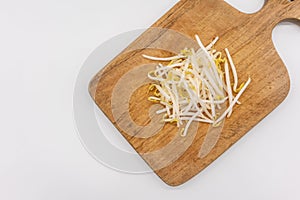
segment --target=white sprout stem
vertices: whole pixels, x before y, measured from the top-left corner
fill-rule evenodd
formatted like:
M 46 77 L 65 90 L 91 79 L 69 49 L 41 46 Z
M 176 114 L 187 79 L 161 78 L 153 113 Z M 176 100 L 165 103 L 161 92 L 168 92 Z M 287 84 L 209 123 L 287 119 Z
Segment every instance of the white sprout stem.
M 211 120 L 207 119 L 203 119 L 195 117 L 193 121 L 201 122 L 206 123 L 212 124 L 214 122 Z M 192 119 L 189 117 L 182 117 L 181 119 L 185 121 L 188 120 Z
M 233 100 L 233 97 L 232 92 L 230 79 L 229 70 L 228 62 L 226 60 L 225 62 L 225 73 L 226 83 L 228 96 L 229 102 L 229 104 L 231 104 Z M 232 108 L 228 113 L 227 117 L 231 117 L 230 116 L 232 112 Z
M 167 112 L 167 108 L 166 108 L 156 111 L 156 114 L 160 114 L 166 112 Z
M 236 69 L 231 56 L 229 51 L 226 47 L 225 50 L 225 51 L 229 61 L 231 67 L 234 80 L 233 90 L 236 92 L 237 92 L 238 78 Z
M 222 100 L 214 100 L 214 103 L 217 104 L 221 104 L 225 103 L 228 98 L 229 97 L 226 97 Z M 203 100 L 204 103 L 210 103 L 210 101 L 208 100 Z
M 206 46 L 206 49 L 209 50 L 214 46 L 219 39 L 218 35 L 210 44 Z
M 185 114 L 181 114 L 180 116 L 182 120 L 184 119 L 188 119 L 193 116 L 194 116 L 195 113 L 198 112 L 198 111 L 194 112 L 189 112 Z M 196 117 L 207 121 L 209 121 L 213 123 L 213 120 L 210 119 L 203 115 L 202 110 L 199 110 L 199 111 L 200 114 Z
M 158 101 L 162 100 L 160 98 L 151 96 L 151 97 L 148 98 L 151 100 Z
M 250 83 L 251 82 L 251 78 L 248 78 L 247 82 L 245 84 L 242 89 L 241 89 L 237 95 L 234 99 L 233 101 L 226 110 L 214 123 L 214 124 L 218 124 L 219 122 L 223 120 L 228 113 L 233 107 L 235 105 L 242 94 L 246 89 Z
M 170 65 L 156 69 L 155 72 L 161 71 L 159 72 L 163 73 L 171 69 L 171 68 L 178 67 L 182 66 L 182 63 L 176 63 L 171 65 Z
M 144 58 L 155 61 L 170 61 L 178 59 L 186 58 L 186 56 L 177 56 L 162 58 L 156 57 L 145 55 L 143 55 Z
M 197 113 L 192 117 L 190 118 L 186 125 L 184 129 L 184 131 L 181 136 L 183 136 L 183 137 L 187 135 L 187 132 L 191 124 L 195 119 L 199 113 Z
M 155 85 L 156 89 L 157 88 L 161 94 L 162 95 L 168 100 L 172 99 L 171 98 L 159 85 Z

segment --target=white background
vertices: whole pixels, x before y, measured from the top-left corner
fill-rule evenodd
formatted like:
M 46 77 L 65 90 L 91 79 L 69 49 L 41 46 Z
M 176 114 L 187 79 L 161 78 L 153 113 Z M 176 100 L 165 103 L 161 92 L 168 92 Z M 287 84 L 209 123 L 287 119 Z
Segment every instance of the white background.
M 14 0 L 8 1 L 0 0 L 0 130 L 0 200 L 68 200 L 85 199 L 89 200 L 104 199 L 189 199 L 300 199 L 300 155 L 300 137 L 298 128 L 300 108 L 299 48 L 300 44 L 300 26 L 286 22 L 274 28 L 273 36 L 276 46 L 289 71 L 292 81 L 289 96 L 279 107 L 216 161 L 189 182 L 177 188 L 168 187 L 153 174 L 135 175 L 117 172 L 100 164 L 89 155 L 82 146 L 76 132 L 73 120 L 72 101 L 73 90 L 77 75 L 84 61 L 93 50 L 103 42 L 115 35 L 135 29 L 148 27 L 176 3 L 176 0 L 128 0 L 124 1 L 112 0 L 107 1 L 93 0 L 47 0 L 43 1 L 33 0 Z M 259 10 L 264 0 L 247 1 L 227 0 L 247 13 Z

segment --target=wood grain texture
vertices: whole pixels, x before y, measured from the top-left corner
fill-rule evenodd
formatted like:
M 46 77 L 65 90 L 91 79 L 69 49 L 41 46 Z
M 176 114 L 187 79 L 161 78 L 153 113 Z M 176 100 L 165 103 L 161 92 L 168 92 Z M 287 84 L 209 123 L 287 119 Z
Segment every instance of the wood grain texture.
M 142 58 L 142 54 L 165 56 L 172 54 L 168 51 L 153 49 L 155 43 L 160 44 L 166 42 L 165 36 L 167 31 L 163 29 L 154 33 L 150 29 L 144 33 L 126 49 L 112 61 L 91 80 L 89 90 L 92 97 L 98 106 L 119 130 L 126 139 L 164 182 L 172 186 L 177 186 L 187 181 L 200 172 L 229 148 L 282 102 L 289 92 L 290 84 L 288 72 L 274 47 L 272 40 L 272 29 L 282 20 L 291 18 L 300 19 L 300 0 L 291 1 L 285 0 L 268 0 L 262 10 L 253 14 L 245 14 L 240 12 L 221 0 L 182 0 L 151 26 L 177 31 L 191 38 L 198 33 L 204 44 L 209 43 L 213 37 L 219 36 L 220 40 L 214 48 L 221 49 L 228 47 L 234 60 L 241 81 L 245 81 L 249 75 L 252 79 L 252 83 L 240 99 L 243 104 L 235 108 L 231 117 L 225 121 L 221 134 L 217 142 L 208 155 L 202 158 L 198 156 L 200 148 L 205 138 L 209 125 L 205 124 L 200 124 L 198 129 L 195 125 L 196 134 L 181 140 L 177 139 L 178 132 L 177 127 L 169 124 L 162 127 L 159 132 L 148 137 L 140 137 L 141 130 L 131 126 L 132 122 L 128 122 L 128 129 L 121 128 L 120 122 L 122 118 L 115 119 L 113 110 L 121 109 L 122 104 L 122 97 L 118 100 L 120 104 L 112 105 L 112 97 L 116 87 L 122 87 L 117 82 L 129 72 L 142 65 L 146 66 L 154 62 Z M 140 127 L 149 125 L 153 116 L 149 116 L 148 111 L 152 105 L 147 99 L 147 83 L 135 89 L 131 96 L 128 107 L 130 119 Z M 182 45 L 179 40 L 172 44 L 172 50 Z M 130 83 L 122 89 L 130 91 Z M 131 78 L 139 80 L 143 74 Z M 115 94 L 127 94 L 121 92 Z

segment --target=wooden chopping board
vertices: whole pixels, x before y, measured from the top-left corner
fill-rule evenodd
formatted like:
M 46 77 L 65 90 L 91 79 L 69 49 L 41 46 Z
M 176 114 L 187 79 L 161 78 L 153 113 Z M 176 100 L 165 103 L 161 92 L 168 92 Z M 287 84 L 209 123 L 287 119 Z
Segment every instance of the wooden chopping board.
M 235 9 L 222 0 L 182 0 L 177 4 L 119 55 L 115 58 L 91 80 L 89 90 L 92 97 L 98 106 L 139 154 L 162 180 L 169 185 L 176 186 L 189 180 L 216 159 L 282 102 L 289 92 L 290 82 L 288 72 L 275 49 L 272 40 L 272 31 L 275 25 L 285 19 L 300 19 L 300 0 L 289 1 L 285 0 L 268 0 L 263 9 L 254 14 L 244 14 Z M 164 125 L 160 122 L 161 118 L 153 112 L 157 109 L 151 102 L 147 101 L 149 81 L 146 76 L 148 71 L 154 68 L 157 63 L 142 58 L 142 54 L 161 56 L 168 56 L 184 47 L 191 47 L 195 45 L 193 38 L 195 34 L 199 35 L 204 44 L 208 44 L 214 36 L 219 36 L 220 40 L 214 48 L 219 49 L 229 48 L 237 69 L 241 81 L 245 81 L 250 75 L 253 80 L 240 100 L 243 104 L 235 107 L 232 116 L 224 121 L 220 128 L 213 128 L 207 124 L 193 123 L 188 134 L 185 138 L 179 136 L 177 126 L 169 124 Z

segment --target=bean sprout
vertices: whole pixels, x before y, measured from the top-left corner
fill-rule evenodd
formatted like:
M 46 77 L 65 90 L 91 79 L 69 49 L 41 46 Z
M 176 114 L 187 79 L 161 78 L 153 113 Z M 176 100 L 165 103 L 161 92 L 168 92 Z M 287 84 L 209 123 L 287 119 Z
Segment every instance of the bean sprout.
M 154 82 L 148 90 L 152 93 L 148 100 L 163 105 L 164 108 L 156 111 L 156 114 L 164 114 L 163 121 L 166 123 L 175 123 L 181 129 L 180 134 L 185 137 L 188 133 L 188 130 L 192 122 L 198 122 L 211 124 L 216 127 L 226 116 L 230 117 L 236 104 L 240 104 L 239 99 L 251 82 L 250 76 L 247 81 L 238 87 L 238 75 L 232 58 L 227 48 L 225 48 L 226 57 L 222 57 L 222 53 L 212 48 L 219 39 L 218 36 L 209 44 L 205 47 L 202 43 L 198 35 L 195 36 L 200 49 L 196 50 L 186 48 L 179 54 L 175 56 L 164 58 L 143 55 L 144 58 L 156 61 L 169 62 L 168 64 L 164 65 L 160 63 L 157 65 L 155 70 L 148 73 L 148 78 Z M 227 105 L 225 111 L 221 110 L 221 105 Z M 230 73 L 234 79 L 231 83 Z

